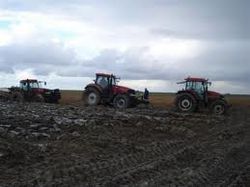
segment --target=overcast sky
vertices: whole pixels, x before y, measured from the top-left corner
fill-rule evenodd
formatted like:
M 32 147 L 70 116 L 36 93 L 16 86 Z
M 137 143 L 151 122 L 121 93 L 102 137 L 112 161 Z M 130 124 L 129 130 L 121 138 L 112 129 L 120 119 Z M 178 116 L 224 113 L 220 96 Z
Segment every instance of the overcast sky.
M 177 91 L 176 81 L 181 80 L 190 75 L 208 78 L 214 82 L 213 88 L 224 93 L 250 93 L 250 0 L 244 0 L 59 0 L 0 0 L 0 87 L 16 85 L 20 78 L 37 78 L 46 80 L 51 87 L 57 87 L 65 89 L 83 89 L 85 85 L 94 78 L 96 72 L 104 72 L 117 74 L 123 79 L 122 84 L 138 89 L 148 88 L 152 91 Z

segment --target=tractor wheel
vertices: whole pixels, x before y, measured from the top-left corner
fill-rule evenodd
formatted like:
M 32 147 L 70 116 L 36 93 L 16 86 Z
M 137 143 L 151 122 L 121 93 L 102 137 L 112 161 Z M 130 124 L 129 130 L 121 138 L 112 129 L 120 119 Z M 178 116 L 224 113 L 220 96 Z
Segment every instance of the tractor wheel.
M 130 101 L 129 96 L 125 95 L 117 95 L 114 99 L 114 107 L 118 109 L 125 109 L 129 107 L 129 103 Z
M 24 97 L 23 97 L 22 93 L 18 92 L 15 92 L 11 94 L 10 98 L 12 101 L 19 102 L 23 102 L 24 101 Z
M 226 101 L 222 100 L 216 100 L 218 101 L 214 101 L 211 105 L 211 108 L 210 109 L 212 113 L 217 115 L 221 115 L 225 114 L 226 110 L 226 105 L 227 107 Z
M 41 103 L 45 102 L 44 97 L 40 94 L 36 94 L 38 95 L 35 95 L 33 99 L 35 101 L 33 102 L 37 102 Z
M 194 112 L 197 108 L 197 103 L 196 99 L 190 94 L 185 93 L 177 95 L 175 101 L 175 105 L 178 111 L 183 112 Z
M 85 97 L 86 101 L 86 104 L 90 106 L 95 106 L 99 104 L 100 100 L 100 95 L 98 91 L 94 90 L 88 90 L 86 93 L 86 99 Z

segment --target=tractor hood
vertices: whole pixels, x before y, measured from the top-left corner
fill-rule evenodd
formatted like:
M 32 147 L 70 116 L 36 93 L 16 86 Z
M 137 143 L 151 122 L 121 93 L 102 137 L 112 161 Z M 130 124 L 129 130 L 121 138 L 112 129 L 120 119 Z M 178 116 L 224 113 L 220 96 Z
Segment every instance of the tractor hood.
M 57 92 L 58 91 L 59 93 L 59 89 L 56 89 L 52 90 L 54 89 L 42 88 L 35 88 L 33 89 L 36 93 L 45 94 L 49 94 L 53 92 Z
M 42 94 L 46 92 L 47 90 L 48 89 L 40 88 L 32 88 L 33 91 L 38 94 Z
M 216 98 L 225 97 L 223 95 L 217 92 L 212 91 L 208 91 L 208 93 L 207 91 L 208 97 L 212 98 Z
M 116 85 L 115 84 L 112 88 L 114 93 L 119 94 L 127 93 L 131 94 L 135 94 L 135 90 L 132 89 L 127 87 Z

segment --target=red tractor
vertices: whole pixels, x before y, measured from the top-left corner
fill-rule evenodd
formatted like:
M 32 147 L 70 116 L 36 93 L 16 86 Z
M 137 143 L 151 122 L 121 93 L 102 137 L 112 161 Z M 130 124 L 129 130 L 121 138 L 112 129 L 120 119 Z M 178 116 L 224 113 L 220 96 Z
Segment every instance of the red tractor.
M 50 90 L 50 89 L 43 88 L 41 87 L 41 83 L 44 83 L 46 86 L 46 82 L 39 81 L 34 79 L 26 79 L 20 81 L 20 86 L 18 87 L 13 87 L 9 88 L 10 92 L 11 99 L 15 101 L 19 101 L 38 102 L 57 103 L 61 97 L 61 95 L 59 89 Z
M 225 113 L 229 107 L 229 106 L 223 95 L 219 93 L 212 91 L 208 91 L 208 86 L 212 84 L 207 80 L 209 79 L 199 78 L 194 78 L 188 77 L 182 82 L 176 83 L 179 84 L 185 84 L 185 88 L 182 90 L 177 92 L 175 100 L 175 105 L 178 111 L 185 112 L 193 112 L 198 110 L 199 109 L 204 108 L 209 109 L 212 113 L 221 115 Z
M 149 93 L 147 89 L 146 88 L 144 93 L 145 94 L 143 94 L 132 89 L 127 87 L 122 86 L 118 86 L 117 83 L 120 80 L 115 75 L 111 74 L 97 73 L 95 78 L 94 83 L 88 84 L 85 88 L 84 97 L 87 105 L 94 106 L 100 104 L 111 104 L 115 107 L 121 109 L 122 109 L 135 106 L 141 103 L 149 103 L 148 100 Z

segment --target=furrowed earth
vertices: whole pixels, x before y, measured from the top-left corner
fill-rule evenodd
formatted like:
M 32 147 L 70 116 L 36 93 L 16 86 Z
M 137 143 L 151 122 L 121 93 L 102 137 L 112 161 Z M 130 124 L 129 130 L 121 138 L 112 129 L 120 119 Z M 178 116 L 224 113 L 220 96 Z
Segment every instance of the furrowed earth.
M 175 112 L 170 109 L 162 109 L 154 107 L 145 108 L 141 107 L 124 110 L 116 110 L 110 107 L 92 107 L 30 103 L 0 102 L 0 186 L 112 186 L 225 186 L 250 186 L 250 110 L 248 106 L 234 106 L 226 116 L 217 116 L 206 113 L 183 114 Z

